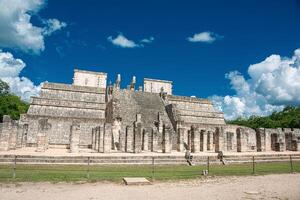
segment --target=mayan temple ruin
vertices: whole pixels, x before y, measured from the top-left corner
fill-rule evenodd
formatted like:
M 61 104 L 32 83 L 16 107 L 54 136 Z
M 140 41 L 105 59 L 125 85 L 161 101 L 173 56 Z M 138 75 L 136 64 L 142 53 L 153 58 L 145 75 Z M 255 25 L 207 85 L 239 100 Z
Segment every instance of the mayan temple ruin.
M 43 152 L 51 148 L 68 149 L 70 153 L 87 152 L 99 152 L 103 153 L 122 152 L 138 153 L 147 152 L 156 152 L 165 153 L 190 151 L 194 153 L 223 151 L 228 152 L 285 151 L 300 151 L 300 130 L 287 128 L 271 129 L 262 128 L 255 130 L 250 128 L 226 124 L 222 113 L 215 110 L 210 100 L 193 97 L 173 95 L 171 81 L 144 78 L 143 86 L 137 87 L 135 76 L 125 90 L 121 86 L 121 75 L 117 76 L 114 84 L 107 85 L 107 73 L 75 70 L 72 84 L 44 83 L 39 96 L 32 98 L 28 112 L 22 115 L 18 121 L 11 120 L 9 116 L 4 116 L 3 122 L 0 126 L 0 151 L 6 151 L 30 147 L 35 147 L 37 152 Z

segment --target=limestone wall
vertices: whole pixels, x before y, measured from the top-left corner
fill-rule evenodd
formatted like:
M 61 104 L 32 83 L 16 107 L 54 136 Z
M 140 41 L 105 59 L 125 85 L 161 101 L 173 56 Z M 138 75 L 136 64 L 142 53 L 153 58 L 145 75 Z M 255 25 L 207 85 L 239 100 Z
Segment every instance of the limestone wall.
M 70 91 L 53 89 L 43 88 L 40 93 L 40 96 L 41 98 L 52 99 L 68 100 L 73 101 L 81 101 L 90 102 L 101 103 L 105 103 L 105 94 L 101 93 L 92 93 L 88 92 Z
M 168 109 L 168 113 L 173 112 L 172 116 L 175 118 L 174 121 L 183 121 L 188 124 L 189 127 L 192 124 L 196 125 L 199 124 L 211 124 L 220 125 L 225 124 L 223 113 L 215 111 L 211 102 L 205 99 L 201 99 L 193 97 L 186 97 L 180 96 L 168 95 L 166 98 L 165 104 L 170 105 L 175 105 Z
M 95 72 L 80 70 L 75 69 L 74 72 L 73 85 L 85 86 L 94 87 L 106 88 L 107 76 L 107 74 L 102 72 Z
M 172 81 L 168 81 L 155 79 L 151 79 L 145 78 L 144 81 L 144 92 L 156 93 L 160 93 L 162 90 L 169 95 L 173 94 L 172 93 Z
M 80 133 L 79 140 L 80 138 L 79 146 L 86 148 L 91 147 L 92 128 L 102 124 L 105 122 L 105 111 L 106 107 L 105 96 L 105 90 L 93 87 L 87 87 L 61 84 L 45 83 L 43 86 L 39 97 L 32 98 L 32 102 L 27 113 L 28 127 L 27 142 L 27 146 L 35 146 L 39 144 L 40 122 L 42 120 L 46 120 L 49 125 L 46 132 L 42 134 L 46 135 L 46 141 L 43 141 L 50 147 L 60 145 L 66 148 L 69 147 L 71 139 L 70 137 L 71 133 L 71 127 L 76 123 L 80 125 Z

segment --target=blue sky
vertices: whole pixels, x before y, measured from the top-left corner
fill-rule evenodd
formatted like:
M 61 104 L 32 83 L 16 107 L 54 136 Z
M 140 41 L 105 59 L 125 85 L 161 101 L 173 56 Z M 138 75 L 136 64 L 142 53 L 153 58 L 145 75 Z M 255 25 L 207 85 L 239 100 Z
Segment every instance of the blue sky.
M 261 63 L 272 55 L 278 55 L 283 60 L 288 59 L 295 63 L 287 67 L 294 68 L 298 71 L 291 75 L 297 80 L 299 67 L 295 50 L 300 48 L 300 0 L 232 1 L 112 1 L 102 1 L 90 0 L 80 1 L 64 0 L 56 1 L 28 0 L 29 4 L 14 10 L 21 13 L 26 12 L 30 17 L 29 24 L 42 29 L 40 34 L 44 46 L 25 41 L 20 45 L 20 39 L 14 41 L 14 37 L 1 37 L 1 34 L 11 35 L 6 25 L 14 20 L 0 20 L 0 49 L 5 53 L 10 53 L 14 59 L 21 59 L 26 66 L 18 73 L 19 77 L 26 77 L 33 82 L 34 87 L 45 81 L 53 82 L 72 83 L 73 68 L 107 72 L 109 80 L 114 81 L 117 73 L 121 73 L 123 88 L 127 85 L 134 74 L 137 78 L 138 84 L 141 84 L 144 77 L 170 80 L 174 82 L 174 93 L 179 95 L 194 96 L 205 98 L 210 97 L 220 110 L 227 112 L 227 118 L 233 118 L 239 116 L 248 116 L 252 114 L 264 115 L 276 110 L 280 110 L 285 105 L 300 105 L 299 92 L 299 85 L 292 86 L 291 80 L 283 80 L 289 87 L 282 88 L 288 91 L 293 89 L 293 93 L 274 101 L 274 95 L 278 98 L 277 86 L 269 82 L 258 88 L 254 82 L 261 83 L 262 73 L 259 79 L 248 73 L 250 65 Z M 239 88 L 235 80 L 242 78 L 250 88 L 248 92 L 255 102 L 255 106 L 246 100 L 249 96 L 238 92 L 244 89 Z M 10 0 L 0 0 L 0 16 L 3 8 L 9 12 L 9 7 L 12 1 L 22 4 L 26 1 Z M 53 23 L 49 23 L 49 18 L 58 20 L 57 26 Z M 283 75 L 278 70 L 267 73 Z M 268 88 L 275 88 L 271 94 Z M 231 74 L 224 75 L 234 71 L 240 72 Z M 120 35 L 120 40 L 114 40 Z M 6 16 L 13 16 L 2 12 Z M 229 114 L 235 112 L 234 117 Z M 256 68 L 264 68 L 264 65 Z

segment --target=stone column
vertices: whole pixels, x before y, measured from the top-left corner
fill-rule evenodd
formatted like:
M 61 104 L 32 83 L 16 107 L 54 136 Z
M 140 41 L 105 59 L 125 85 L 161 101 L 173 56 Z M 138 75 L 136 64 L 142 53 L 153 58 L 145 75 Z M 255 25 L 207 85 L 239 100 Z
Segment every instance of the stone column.
M 199 153 L 200 151 L 200 132 L 199 128 L 193 128 L 192 133 L 193 137 L 191 138 L 193 138 L 193 142 L 191 143 L 193 143 L 192 152 L 195 153 Z
M 73 124 L 72 126 L 71 124 L 71 128 L 70 145 L 70 152 L 73 153 L 79 153 L 79 149 L 80 135 L 80 125 L 78 124 Z
M 133 152 L 136 153 L 140 153 L 142 149 L 142 131 L 143 131 L 141 118 L 142 116 L 141 114 L 137 114 L 136 116 L 136 120 L 134 124 L 134 130 L 133 147 Z
M 211 131 L 209 131 L 207 132 L 208 136 L 208 140 L 207 138 L 208 143 L 207 150 L 210 151 L 214 151 L 213 146 L 213 132 Z
M 246 134 L 245 129 L 241 128 L 238 128 L 238 129 L 240 133 L 240 152 L 244 152 L 246 148 L 247 144 L 246 138 Z M 237 138 L 237 145 L 238 143 L 238 136 Z M 237 133 L 238 135 L 238 132 Z
M 203 152 L 207 152 L 207 132 L 205 129 L 203 132 Z
M 95 129 L 95 135 L 96 133 L 95 141 L 96 139 L 95 144 L 95 149 L 98 153 L 99 149 L 99 140 L 100 132 L 100 128 L 98 125 Z
M 133 141 L 134 140 L 133 133 L 134 135 L 133 131 L 133 127 L 131 126 L 127 126 L 126 131 L 126 144 L 125 148 L 126 152 L 133 152 Z
M 92 149 L 95 150 L 95 140 L 96 142 L 95 137 L 95 130 L 96 129 L 92 128 L 92 142 L 91 140 Z
M 119 143 L 120 145 L 120 149 L 122 152 L 126 152 L 125 148 L 126 144 L 126 130 L 122 125 L 120 132 L 120 139 Z
M 157 152 L 158 150 L 158 130 L 154 129 L 153 131 L 152 129 L 152 147 L 151 151 L 153 152 Z
M 137 123 L 134 131 L 134 149 L 133 147 L 134 153 L 140 153 L 142 149 L 142 125 L 141 123 Z
M 192 136 L 191 138 L 192 134 L 191 136 L 191 130 L 188 130 L 187 133 L 187 150 L 191 150 L 192 142 Z
M 97 142 L 97 132 L 96 128 L 97 127 L 93 128 L 92 127 L 93 137 L 92 149 L 96 150 Z
M 260 149 L 262 152 L 266 151 L 266 135 L 264 129 L 261 128 L 256 131 L 258 131 L 257 134 L 257 141 L 259 136 L 260 139 Z
M 224 151 L 224 131 L 222 127 L 218 127 L 216 128 L 215 137 L 215 152 L 222 151 Z
M 104 150 L 104 145 L 103 147 L 104 143 L 104 127 L 100 126 L 99 129 L 99 145 L 98 152 L 102 152 L 103 154 Z
M 284 133 L 281 128 L 277 128 L 278 136 L 278 151 L 282 152 L 286 150 L 285 134 Z
M 18 126 L 17 122 L 12 120 L 11 123 L 10 135 L 9 140 L 9 149 L 11 150 L 15 150 L 17 145 L 18 130 Z
M 272 133 L 269 129 L 265 129 L 265 147 L 266 151 L 272 151 L 271 146 L 271 133 Z
M 18 129 L 17 140 L 17 144 L 16 148 L 19 148 L 26 147 L 27 139 L 28 124 L 27 115 L 25 114 L 20 114 L 20 118 L 18 122 Z
M 183 126 L 182 125 L 183 122 L 179 121 L 181 122 L 177 122 L 177 151 L 182 152 L 184 152 L 184 136 L 185 130 Z
M 103 139 L 104 137 L 103 142 L 104 140 L 103 145 L 103 151 L 104 153 L 108 153 L 111 152 L 112 144 L 112 125 L 109 123 L 105 123 L 104 128 L 104 134 Z
M 164 125 L 163 130 L 162 146 L 162 152 L 165 153 L 170 153 L 172 149 L 172 143 L 170 137 L 171 139 L 171 129 L 168 125 Z
M 51 128 L 51 124 L 48 123 L 48 119 L 41 119 L 37 122 L 39 123 L 38 125 L 37 142 L 37 147 L 36 151 L 39 152 L 44 152 L 48 147 L 48 133 Z
M 20 147 L 26 147 L 27 146 L 27 142 L 28 128 L 28 124 L 24 124 L 23 126 L 22 139 L 21 145 L 23 145 Z
M 148 128 L 150 127 L 146 128 L 145 128 L 143 132 L 143 151 L 148 151 L 149 147 L 149 136 L 151 135 L 152 129 L 153 128 Z
M 23 136 L 25 132 L 24 129 L 25 129 L 25 125 L 24 124 L 20 124 L 20 121 L 17 129 L 17 135 L 16 148 L 22 148 L 23 138 L 25 136 Z
M 163 114 L 159 112 L 158 115 L 158 129 L 159 133 L 162 133 L 163 131 L 163 121 L 162 117 L 163 119 Z
M 12 125 L 10 116 L 6 115 L 3 116 L 3 121 L 2 132 L 0 132 L 1 133 L 0 138 L 0 151 L 8 151 L 9 149 L 9 145 L 10 133 L 11 127 Z
M 120 137 L 121 123 L 121 119 L 119 118 L 117 118 L 113 120 L 112 129 L 113 146 L 113 149 L 116 150 L 120 150 L 120 143 L 119 139 Z

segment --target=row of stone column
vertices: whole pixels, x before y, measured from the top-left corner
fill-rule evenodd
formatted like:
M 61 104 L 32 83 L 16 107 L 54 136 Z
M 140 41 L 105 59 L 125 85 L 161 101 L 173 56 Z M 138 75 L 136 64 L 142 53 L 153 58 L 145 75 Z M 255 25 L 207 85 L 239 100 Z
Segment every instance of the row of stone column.
M 6 151 L 24 147 L 26 146 L 26 140 L 28 128 L 28 124 L 22 124 L 18 122 L 11 119 L 9 115 L 4 115 L 3 117 L 3 121 L 1 130 L 0 135 L 0 151 Z
M 171 130 L 166 126 L 164 126 L 161 133 L 157 129 L 150 127 L 143 127 L 141 123 L 137 122 L 132 126 L 127 126 L 119 130 L 119 134 L 114 134 L 112 133 L 113 131 L 111 124 L 107 123 L 103 126 L 95 127 L 92 131 L 92 149 L 98 152 L 106 153 L 115 151 L 135 153 L 139 153 L 143 151 L 161 152 L 166 153 L 171 152 L 172 147 L 171 142 Z M 118 139 L 114 137 L 118 135 Z
M 185 130 L 187 129 L 183 127 L 179 127 L 177 130 L 177 151 L 182 152 L 189 150 L 194 153 L 215 151 L 216 147 L 216 137 L 215 132 L 211 131 L 203 130 L 199 128 L 192 127 L 190 130 Z
M 280 129 L 282 128 L 274 129 L 267 129 L 261 128 L 256 130 L 257 150 L 260 151 L 287 151 L 285 150 L 294 151 L 299 151 L 300 149 L 300 131 L 297 129 L 293 131 L 290 129 Z

